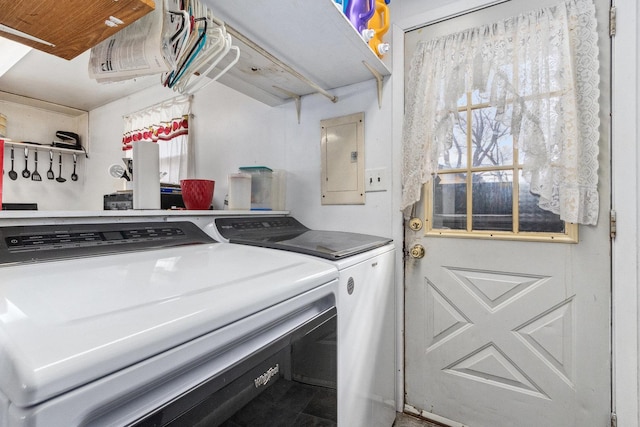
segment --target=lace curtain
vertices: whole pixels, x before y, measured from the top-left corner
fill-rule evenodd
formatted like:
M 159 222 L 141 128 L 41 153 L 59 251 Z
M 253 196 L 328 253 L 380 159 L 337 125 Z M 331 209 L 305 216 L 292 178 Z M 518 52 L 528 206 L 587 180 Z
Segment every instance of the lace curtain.
M 150 141 L 158 143 L 160 160 L 159 165 L 162 183 L 173 184 L 179 184 L 181 179 L 187 178 L 190 163 L 190 151 L 189 126 L 191 107 L 191 97 L 185 96 L 176 98 L 147 108 L 124 117 L 124 130 L 122 142 L 122 150 L 126 152 L 126 157 L 131 157 L 133 144 L 139 141 Z
M 592 0 L 566 0 L 556 6 L 532 11 L 497 22 L 420 43 L 412 60 L 407 93 L 403 134 L 402 209 L 408 214 L 412 204 L 420 199 L 421 187 L 438 171 L 438 159 L 451 147 L 458 100 L 463 94 L 477 90 L 498 112 L 498 118 L 510 127 L 523 161 L 523 174 L 533 193 L 540 196 L 539 207 L 558 214 L 564 221 L 595 225 L 598 217 L 598 195 L 597 188 L 599 124 L 599 92 L 598 55 L 595 10 Z

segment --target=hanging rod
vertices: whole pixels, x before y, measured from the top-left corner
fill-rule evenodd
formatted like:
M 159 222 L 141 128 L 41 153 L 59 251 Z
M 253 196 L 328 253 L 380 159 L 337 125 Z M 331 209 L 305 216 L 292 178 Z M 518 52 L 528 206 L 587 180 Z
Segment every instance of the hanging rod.
M 4 146 L 24 147 L 39 151 L 51 151 L 63 153 L 67 153 L 84 154 L 86 158 L 89 158 L 88 153 L 85 147 L 81 146 L 81 150 L 68 148 L 58 147 L 51 145 L 35 144 L 26 142 L 18 141 L 13 141 L 5 138 L 1 138 L 4 142 Z
M 227 32 L 236 38 L 257 51 L 259 53 L 283 68 L 289 73 L 315 90 L 319 93 L 326 97 L 334 103 L 338 102 L 338 97 L 330 93 L 311 80 L 292 68 L 288 65 L 273 55 L 232 27 L 227 24 L 226 25 Z
M 178 95 L 166 100 L 157 103 L 138 110 L 133 112 L 128 113 L 122 116 L 125 120 L 132 116 L 147 112 L 150 110 L 168 107 L 172 104 L 178 102 L 187 102 L 185 101 L 191 102 L 193 99 L 193 95 Z

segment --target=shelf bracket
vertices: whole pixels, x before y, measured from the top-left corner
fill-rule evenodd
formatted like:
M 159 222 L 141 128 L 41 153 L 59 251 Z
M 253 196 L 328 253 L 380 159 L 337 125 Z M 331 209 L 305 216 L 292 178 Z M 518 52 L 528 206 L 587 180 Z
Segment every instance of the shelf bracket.
M 381 109 L 382 105 L 382 89 L 383 81 L 384 77 L 376 70 L 369 64 L 365 61 L 361 61 L 365 66 L 372 74 L 375 78 L 377 82 L 377 89 L 378 101 L 379 109 Z
M 294 100 L 296 106 L 297 118 L 298 124 L 300 124 L 301 109 L 301 102 L 302 96 L 287 90 L 274 85 L 272 87 L 280 91 L 290 97 Z

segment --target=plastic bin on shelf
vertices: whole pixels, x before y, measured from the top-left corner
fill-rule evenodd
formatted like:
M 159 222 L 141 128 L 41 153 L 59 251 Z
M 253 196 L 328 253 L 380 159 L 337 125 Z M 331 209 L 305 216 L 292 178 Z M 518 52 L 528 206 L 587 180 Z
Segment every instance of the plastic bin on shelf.
M 240 167 L 239 170 L 243 173 L 247 173 L 251 175 L 251 210 L 272 210 L 272 188 L 273 172 L 270 168 L 262 166 L 252 166 L 248 167 Z

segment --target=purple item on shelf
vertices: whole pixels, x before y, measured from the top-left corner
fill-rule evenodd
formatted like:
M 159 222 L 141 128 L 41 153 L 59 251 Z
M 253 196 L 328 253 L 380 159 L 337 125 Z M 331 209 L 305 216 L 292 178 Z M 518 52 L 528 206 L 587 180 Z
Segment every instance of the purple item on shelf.
M 362 31 L 367 28 L 368 21 L 369 21 L 375 12 L 375 0 L 349 0 L 345 14 L 352 24 L 358 31 L 362 35 Z

